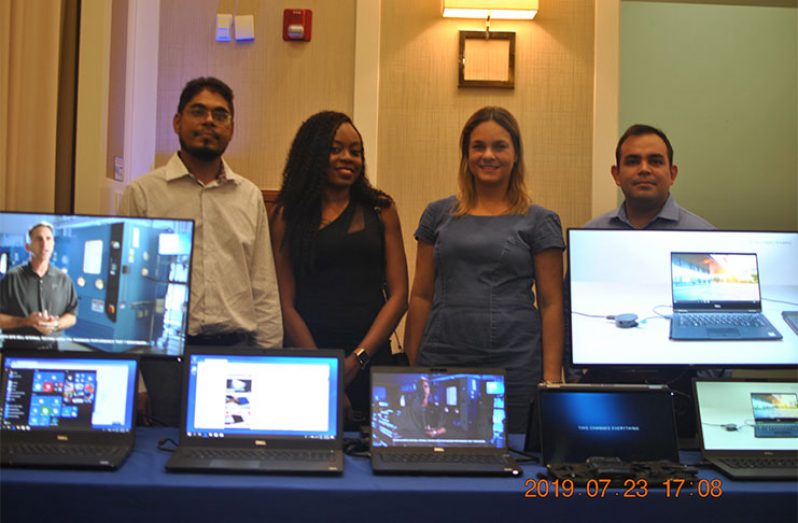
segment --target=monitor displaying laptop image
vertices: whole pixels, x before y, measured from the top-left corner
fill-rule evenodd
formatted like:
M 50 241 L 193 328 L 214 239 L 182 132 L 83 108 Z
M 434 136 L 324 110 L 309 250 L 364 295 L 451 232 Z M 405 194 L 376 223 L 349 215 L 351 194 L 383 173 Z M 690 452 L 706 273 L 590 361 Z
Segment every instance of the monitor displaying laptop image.
M 719 380 L 705 379 L 694 379 L 694 394 L 696 400 L 701 440 L 701 450 L 704 458 L 731 477 L 743 479 L 798 479 L 798 383 L 793 379 L 752 379 Z
M 752 366 L 773 367 L 798 365 L 798 336 L 784 320 L 783 313 L 798 310 L 798 272 L 795 267 L 798 256 L 798 232 L 569 229 L 569 256 L 570 324 L 573 365 L 578 366 L 627 366 L 631 367 L 687 365 L 721 368 Z
M 52 226 L 54 245 L 49 265 L 66 274 L 74 287 L 77 299 L 76 324 L 48 336 L 30 329 L 0 331 L 0 345 L 5 349 L 38 347 L 65 350 L 95 351 L 165 356 L 178 356 L 183 353 L 188 315 L 192 246 L 194 225 L 192 220 L 164 219 L 33 213 L 0 212 L 0 279 L 4 279 L 16 268 L 28 264 L 30 255 L 26 247 L 29 228 L 44 221 Z M 57 316 L 58 311 L 46 311 Z

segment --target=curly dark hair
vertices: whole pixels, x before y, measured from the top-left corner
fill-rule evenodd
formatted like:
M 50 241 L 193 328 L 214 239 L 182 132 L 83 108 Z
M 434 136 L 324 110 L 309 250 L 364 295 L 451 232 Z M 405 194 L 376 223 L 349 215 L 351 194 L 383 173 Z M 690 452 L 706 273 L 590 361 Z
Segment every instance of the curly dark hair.
M 276 201 L 277 211 L 282 213 L 286 223 L 286 229 L 283 246 L 288 246 L 292 265 L 297 276 L 310 272 L 315 265 L 315 240 L 318 234 L 321 222 L 322 195 L 325 186 L 330 152 L 336 132 L 342 124 L 348 123 L 360 134 L 349 117 L 343 113 L 331 111 L 323 111 L 313 115 L 302 123 L 292 143 L 283 173 L 283 182 Z M 376 209 L 388 208 L 393 200 L 385 193 L 373 187 L 366 177 L 366 165 L 364 154 L 362 172 L 351 187 L 350 199 Z

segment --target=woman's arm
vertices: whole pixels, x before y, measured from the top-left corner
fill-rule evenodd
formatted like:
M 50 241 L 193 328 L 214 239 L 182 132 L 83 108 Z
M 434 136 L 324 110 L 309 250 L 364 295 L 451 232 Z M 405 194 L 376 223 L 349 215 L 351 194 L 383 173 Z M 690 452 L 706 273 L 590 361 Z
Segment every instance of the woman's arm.
M 280 304 L 282 312 L 285 340 L 285 345 L 290 347 L 315 348 L 316 344 L 310 331 L 294 305 L 296 289 L 294 276 L 289 253 L 288 247 L 283 245 L 286 229 L 286 222 L 281 208 L 277 207 L 271 214 L 269 222 L 271 239 L 280 298 Z
M 404 343 L 406 352 L 411 365 L 415 366 L 420 346 L 421 340 L 432 306 L 434 291 L 435 268 L 434 263 L 434 248 L 433 244 L 417 241 L 416 268 L 405 329 Z
M 535 275 L 535 284 L 537 291 L 537 298 L 542 321 L 542 339 L 543 379 L 547 381 L 561 382 L 562 378 L 562 363 L 564 330 L 562 285 L 563 273 L 562 250 L 555 248 L 544 250 L 534 255 Z
M 388 340 L 407 309 L 408 303 L 408 279 L 407 264 L 399 216 L 394 204 L 380 211 L 384 227 L 385 268 L 387 299 L 357 348 L 364 348 L 370 357 Z M 358 368 L 356 364 L 351 380 L 357 373 Z M 351 363 L 347 361 L 347 371 Z M 358 363 L 353 358 L 353 363 Z

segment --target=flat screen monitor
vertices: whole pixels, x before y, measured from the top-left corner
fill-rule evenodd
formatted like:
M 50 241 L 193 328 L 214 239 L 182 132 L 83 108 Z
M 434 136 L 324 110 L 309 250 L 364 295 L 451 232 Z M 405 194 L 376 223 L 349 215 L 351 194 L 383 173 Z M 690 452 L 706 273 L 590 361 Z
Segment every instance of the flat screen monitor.
M 47 335 L 32 329 L 8 329 L 0 332 L 0 343 L 3 348 L 55 347 L 59 350 L 97 351 L 118 353 L 127 352 L 145 355 L 179 356 L 183 353 L 187 325 L 194 223 L 190 220 L 33 213 L 0 212 L 0 250 L 4 260 L 0 264 L 3 293 L 0 313 L 13 312 L 21 290 L 20 278 L 12 285 L 13 271 L 21 271 L 30 261 L 28 230 L 42 221 L 51 224 L 53 229 L 54 246 L 50 254 L 50 266 L 68 276 L 77 297 L 77 322 L 70 328 Z M 58 315 L 59 311 L 47 311 L 48 315 Z
M 578 366 L 655 366 L 686 365 L 710 367 L 760 366 L 773 367 L 798 365 L 798 335 L 785 320 L 784 312 L 798 311 L 798 232 L 569 229 L 568 234 L 570 310 L 565 313 L 569 315 L 573 365 Z

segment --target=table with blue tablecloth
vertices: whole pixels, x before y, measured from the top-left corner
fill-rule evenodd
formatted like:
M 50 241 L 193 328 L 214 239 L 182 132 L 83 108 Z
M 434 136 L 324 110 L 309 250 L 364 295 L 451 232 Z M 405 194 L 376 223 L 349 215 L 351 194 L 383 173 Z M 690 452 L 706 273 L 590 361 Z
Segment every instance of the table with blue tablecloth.
M 584 521 L 634 520 L 648 523 L 656 521 L 741 521 L 770 523 L 798 521 L 798 482 L 734 482 L 714 470 L 702 469 L 699 474 L 707 487 L 712 480 L 719 480 L 723 493 L 718 497 L 700 496 L 696 488 L 684 488 L 678 497 L 662 488 L 649 488 L 644 496 L 640 490 L 625 498 L 623 489 L 607 489 L 602 495 L 577 488 L 568 498 L 565 491 L 549 487 L 546 497 L 530 481 L 546 470 L 538 464 L 523 463 L 524 475 L 516 478 L 432 476 L 373 476 L 368 458 L 347 456 L 343 476 L 199 474 L 167 473 L 163 467 L 171 454 L 157 448 L 161 438 L 178 438 L 177 428 L 138 428 L 134 452 L 117 472 L 24 469 L 1 469 L 0 474 L 0 519 L 3 523 L 35 521 L 103 521 L 147 523 L 189 521 L 379 521 L 482 521 L 490 523 L 509 520 Z M 700 457 L 695 451 L 682 454 L 682 462 L 696 462 Z M 521 444 L 523 437 L 511 437 L 511 443 Z

